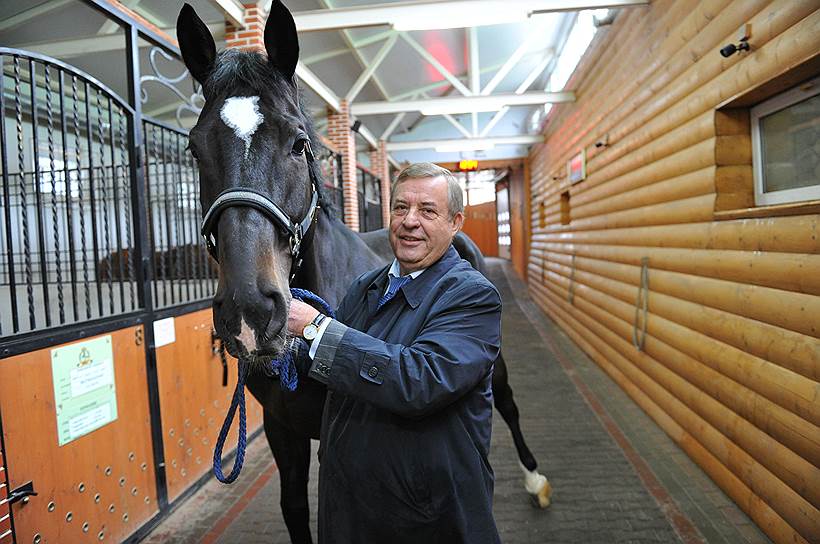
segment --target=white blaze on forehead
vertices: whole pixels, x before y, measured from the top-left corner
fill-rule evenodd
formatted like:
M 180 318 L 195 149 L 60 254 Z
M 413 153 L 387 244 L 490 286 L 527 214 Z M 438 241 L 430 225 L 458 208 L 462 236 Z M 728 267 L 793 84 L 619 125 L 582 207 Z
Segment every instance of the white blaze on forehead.
M 256 339 L 254 331 L 247 323 L 243 316 L 241 323 L 240 333 L 236 337 L 237 340 L 242 343 L 248 353 L 253 353 L 256 349 Z
M 220 113 L 221 118 L 225 124 L 233 129 L 237 137 L 244 141 L 245 145 L 245 156 L 247 157 L 251 143 L 251 138 L 263 120 L 263 116 L 259 110 L 258 104 L 259 96 L 253 96 L 251 97 L 232 97 L 227 99 L 224 103 Z

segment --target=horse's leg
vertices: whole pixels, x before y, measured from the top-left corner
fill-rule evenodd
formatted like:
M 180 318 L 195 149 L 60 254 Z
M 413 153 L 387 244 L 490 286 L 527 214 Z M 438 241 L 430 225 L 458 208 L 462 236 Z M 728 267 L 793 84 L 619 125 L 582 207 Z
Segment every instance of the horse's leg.
M 525 442 L 519 423 L 519 410 L 513 398 L 513 392 L 509 384 L 506 364 L 501 353 L 495 361 L 492 386 L 495 406 L 509 427 L 520 461 L 519 465 L 524 475 L 525 488 L 539 507 L 544 508 L 549 507 L 552 489 L 546 477 L 537 472 L 537 462 Z
M 311 452 L 309 438 L 298 436 L 276 421 L 274 417 L 265 410 L 264 415 L 264 430 L 280 474 L 280 505 L 292 544 L 313 544 L 310 529 L 310 512 L 308 498 L 308 486 Z

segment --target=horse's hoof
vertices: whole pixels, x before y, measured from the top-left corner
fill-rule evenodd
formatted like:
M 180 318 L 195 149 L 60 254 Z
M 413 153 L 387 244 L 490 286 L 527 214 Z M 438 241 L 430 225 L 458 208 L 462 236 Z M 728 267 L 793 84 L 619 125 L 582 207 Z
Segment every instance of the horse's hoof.
M 550 506 L 552 493 L 552 488 L 549 482 L 545 479 L 541 488 L 536 494 L 532 495 L 533 503 L 538 507 L 544 509 Z

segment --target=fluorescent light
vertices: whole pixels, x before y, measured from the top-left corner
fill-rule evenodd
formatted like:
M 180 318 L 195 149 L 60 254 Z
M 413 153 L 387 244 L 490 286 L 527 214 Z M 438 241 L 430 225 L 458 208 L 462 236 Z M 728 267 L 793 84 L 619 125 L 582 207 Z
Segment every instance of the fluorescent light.
M 481 112 L 493 112 L 497 111 L 504 106 L 503 101 L 493 103 L 489 103 L 476 102 L 473 104 L 450 104 L 427 106 L 421 108 L 420 113 L 426 116 L 430 116 L 450 114 L 476 113 Z
M 525 21 L 530 17 L 527 9 L 515 8 L 487 9 L 492 6 L 486 6 L 481 9 L 476 9 L 466 13 L 461 6 L 440 6 L 435 16 L 412 16 L 392 21 L 393 28 L 398 31 L 431 30 L 439 29 L 464 28 L 521 22 Z
M 439 145 L 434 148 L 436 152 L 446 153 L 447 152 L 474 151 L 484 151 L 493 149 L 496 145 L 492 142 L 480 141 L 473 142 L 469 140 L 464 140 L 464 141 L 447 144 Z

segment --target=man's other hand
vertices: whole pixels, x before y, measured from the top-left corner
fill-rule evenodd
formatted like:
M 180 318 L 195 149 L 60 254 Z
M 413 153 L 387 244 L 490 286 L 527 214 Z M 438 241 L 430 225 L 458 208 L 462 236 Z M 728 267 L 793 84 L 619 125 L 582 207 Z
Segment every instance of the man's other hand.
M 304 327 L 308 325 L 319 313 L 315 308 L 297 299 L 292 299 L 290 306 L 287 327 L 290 334 L 301 337 L 303 332 Z

